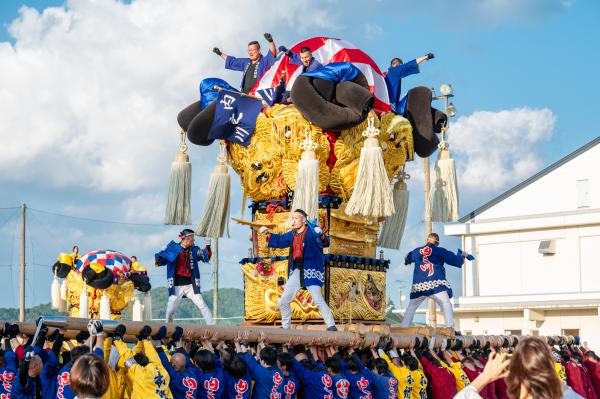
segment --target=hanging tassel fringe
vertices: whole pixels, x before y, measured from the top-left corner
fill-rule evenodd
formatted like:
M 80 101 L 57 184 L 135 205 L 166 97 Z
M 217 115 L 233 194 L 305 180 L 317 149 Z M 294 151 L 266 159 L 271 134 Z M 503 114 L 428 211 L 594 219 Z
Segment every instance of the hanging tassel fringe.
M 393 198 L 395 213 L 384 221 L 380 235 L 380 241 L 379 246 L 391 249 L 399 249 L 406 223 L 409 201 L 409 194 L 405 180 L 411 177 L 403 172 L 402 172 L 397 183 L 394 185 Z
M 51 287 L 51 300 L 52 308 L 55 309 L 59 309 L 60 307 L 60 303 L 61 299 L 60 296 L 60 286 L 57 275 L 55 274 Z
M 142 305 L 140 302 L 139 297 L 135 296 L 132 313 L 132 317 L 133 321 L 143 321 L 143 312 Z
M 143 305 L 143 317 L 144 321 L 151 321 L 152 319 L 152 303 L 151 292 L 149 291 L 145 293 L 144 292 Z
M 364 137 L 367 137 L 361 150 L 358 171 L 352 194 L 348 202 L 345 212 L 350 216 L 357 215 L 369 217 L 387 217 L 392 215 L 394 211 L 393 197 L 383 158 L 383 153 L 378 141 L 379 129 L 375 128 L 372 116 L 369 120 L 367 129 L 362 133 Z
M 105 320 L 110 320 L 111 318 L 110 301 L 105 291 L 104 291 L 100 300 L 100 319 Z
M 192 169 L 189 161 L 189 157 L 186 152 L 188 147 L 185 141 L 185 133 L 182 129 L 180 132 L 181 142 L 179 152 L 171 165 L 171 171 L 166 210 L 164 223 L 168 225 L 191 225 L 191 189 Z
M 214 238 L 223 237 L 225 229 L 228 229 L 228 225 L 230 201 L 230 177 L 227 166 L 227 154 L 225 145 L 222 141 L 220 152 L 218 159 L 218 164 L 214 169 L 210 179 L 207 195 L 205 200 L 204 209 L 197 228 L 196 234 L 203 237 L 209 237 Z
M 307 130 L 306 137 L 300 146 L 304 150 L 298 163 L 298 168 L 296 182 L 296 186 L 294 192 L 291 210 L 300 209 L 305 211 L 308 216 L 308 220 L 314 220 L 318 217 L 319 197 L 319 172 L 320 164 L 314 151 L 318 145 L 312 139 L 311 130 Z
M 66 312 L 67 310 L 67 286 L 66 279 L 63 279 L 63 280 L 60 287 L 60 296 L 59 309 L 58 307 L 59 312 Z
M 80 294 L 79 305 L 79 317 L 82 318 L 88 318 L 89 309 L 88 308 L 89 304 L 88 297 L 87 285 L 85 283 Z
M 434 169 L 434 188 L 432 208 L 432 221 L 437 222 L 452 222 L 458 220 L 458 194 L 455 164 L 452 158 L 446 141 L 442 141 L 438 146 L 440 150 L 439 156 Z

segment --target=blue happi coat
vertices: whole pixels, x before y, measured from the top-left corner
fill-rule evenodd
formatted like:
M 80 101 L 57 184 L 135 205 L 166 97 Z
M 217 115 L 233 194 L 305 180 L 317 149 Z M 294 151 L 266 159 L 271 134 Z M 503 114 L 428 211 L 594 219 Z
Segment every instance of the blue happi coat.
M 413 282 L 410 297 L 412 299 L 424 296 L 430 296 L 438 292 L 447 291 L 449 297 L 452 298 L 453 294 L 449 283 L 446 278 L 445 263 L 460 268 L 464 261 L 463 255 L 460 250 L 455 254 L 446 249 L 428 243 L 425 246 L 416 248 L 407 254 L 405 260 L 405 264 L 414 263 Z
M 174 284 L 176 265 L 176 260 L 178 256 L 184 249 L 181 245 L 173 241 L 172 241 L 162 250 L 155 254 L 156 265 L 159 266 L 167 265 L 167 279 L 169 296 L 175 295 Z M 192 282 L 194 293 L 199 294 L 200 292 L 200 274 L 198 264 L 199 260 L 206 263 L 210 262 L 210 247 L 208 246 L 201 250 L 198 246 L 191 247 L 193 277 Z
M 251 61 L 249 58 L 239 58 L 231 56 L 227 56 L 225 63 L 225 69 L 233 70 L 238 71 L 243 71 L 245 76 L 245 74 Z M 266 56 L 261 56 L 258 62 L 256 70 L 256 76 L 257 82 L 266 71 L 269 68 L 273 65 L 276 59 L 270 51 L 268 51 Z M 239 88 L 243 89 L 242 85 L 244 81 L 242 77 L 242 82 Z
M 4 353 L 4 368 L 0 368 L 0 397 L 5 398 L 10 397 L 11 391 L 14 384 L 17 383 L 18 385 L 18 381 L 15 381 L 18 371 L 17 364 L 17 360 L 15 352 L 10 349 L 9 351 Z
M 308 226 L 306 226 L 306 233 L 303 244 L 303 257 L 304 283 L 300 282 L 304 287 L 313 286 L 318 286 L 322 287 L 324 283 L 324 266 L 323 243 L 321 236 Z M 290 248 L 288 260 L 288 277 L 295 268 L 294 261 L 292 255 L 292 248 L 293 238 L 296 233 L 296 229 L 284 234 L 277 234 L 271 233 L 269 237 L 268 246 L 272 248 Z
M 406 96 L 401 99 L 401 84 L 402 78 L 410 75 L 419 73 L 419 67 L 415 59 L 408 62 L 394 67 L 390 67 L 385 75 L 385 80 L 388 91 L 389 100 L 393 111 L 400 115 L 403 115 L 406 104 Z
M 299 54 L 290 50 L 289 52 L 288 50 L 288 56 L 290 60 L 290 64 L 297 65 L 304 67 L 301 58 Z M 310 64 L 307 66 L 305 72 L 310 72 L 318 69 L 323 66 L 322 65 L 316 58 L 312 57 Z

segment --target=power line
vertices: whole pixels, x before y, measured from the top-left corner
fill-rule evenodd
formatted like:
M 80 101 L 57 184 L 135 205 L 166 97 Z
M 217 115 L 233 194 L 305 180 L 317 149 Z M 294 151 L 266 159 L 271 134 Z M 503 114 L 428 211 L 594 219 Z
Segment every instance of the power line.
M 41 210 L 34 208 L 28 208 L 28 210 L 44 214 L 56 216 L 78 220 L 109 224 L 136 226 L 159 227 L 165 227 L 165 224 L 151 223 L 139 223 L 116 221 L 106 220 L 69 215 L 53 212 Z

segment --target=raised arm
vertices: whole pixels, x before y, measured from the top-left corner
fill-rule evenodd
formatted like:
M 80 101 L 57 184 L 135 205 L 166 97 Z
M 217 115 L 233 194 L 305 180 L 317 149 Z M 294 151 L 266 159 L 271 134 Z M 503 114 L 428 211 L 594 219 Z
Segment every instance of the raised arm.
M 271 34 L 269 33 L 265 33 L 264 36 L 266 40 L 267 40 L 269 44 L 268 43 L 270 53 L 275 57 L 277 56 L 277 49 L 274 41 Z
M 420 57 L 415 60 L 417 64 L 419 64 L 427 60 L 433 59 L 434 58 L 434 54 L 432 53 L 428 53 Z

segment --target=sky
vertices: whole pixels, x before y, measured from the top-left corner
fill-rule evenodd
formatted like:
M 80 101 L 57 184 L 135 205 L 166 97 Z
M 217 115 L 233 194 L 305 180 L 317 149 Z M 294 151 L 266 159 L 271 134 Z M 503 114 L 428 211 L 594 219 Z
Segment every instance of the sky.
M 479 0 L 263 1 L 132 0 L 0 1 L 0 123 L 0 188 L 0 269 L 6 278 L 0 279 L 0 306 L 18 306 L 20 211 L 14 207 L 27 203 L 27 306 L 50 301 L 51 266 L 59 252 L 68 251 L 77 243 L 83 251 L 110 247 L 136 256 L 150 268 L 153 286 L 166 284 L 165 270 L 153 268 L 153 254 L 177 235 L 178 228 L 162 226 L 170 164 L 177 150 L 177 112 L 197 99 L 200 79 L 218 76 L 237 86 L 241 75 L 223 70 L 223 62 L 210 51 L 216 45 L 229 54 L 244 56 L 246 43 L 269 31 L 279 45 L 290 45 L 311 36 L 343 37 L 368 53 L 383 69 L 395 55 L 408 60 L 433 51 L 435 58 L 421 65 L 421 73 L 404 79 L 403 87 L 452 85 L 458 112 L 449 129 L 449 144 L 457 166 L 462 216 L 600 135 L 595 124 L 599 89 L 600 55 L 593 44 L 600 38 L 600 2 L 579 0 Z M 399 251 L 386 250 L 384 255 L 392 261 L 387 280 L 387 294 L 397 303 L 401 293 L 409 294 L 412 269 L 403 266 L 403 254 L 424 241 L 422 160 L 418 157 L 407 165 L 411 198 L 406 232 Z M 219 287 L 244 287 L 238 261 L 247 254 L 249 230 L 231 223 L 231 237 L 220 239 Z M 193 166 L 193 221 L 199 219 L 217 147 L 191 147 L 190 154 Z M 232 216 L 240 216 L 241 187 L 233 176 Z M 449 267 L 448 274 L 457 295 L 461 293 L 460 271 Z M 212 287 L 211 265 L 204 265 L 202 278 L 205 289 Z M 442 245 L 454 251 L 460 244 L 456 238 L 442 237 Z M 435 223 L 434 230 L 443 232 L 443 226 Z

